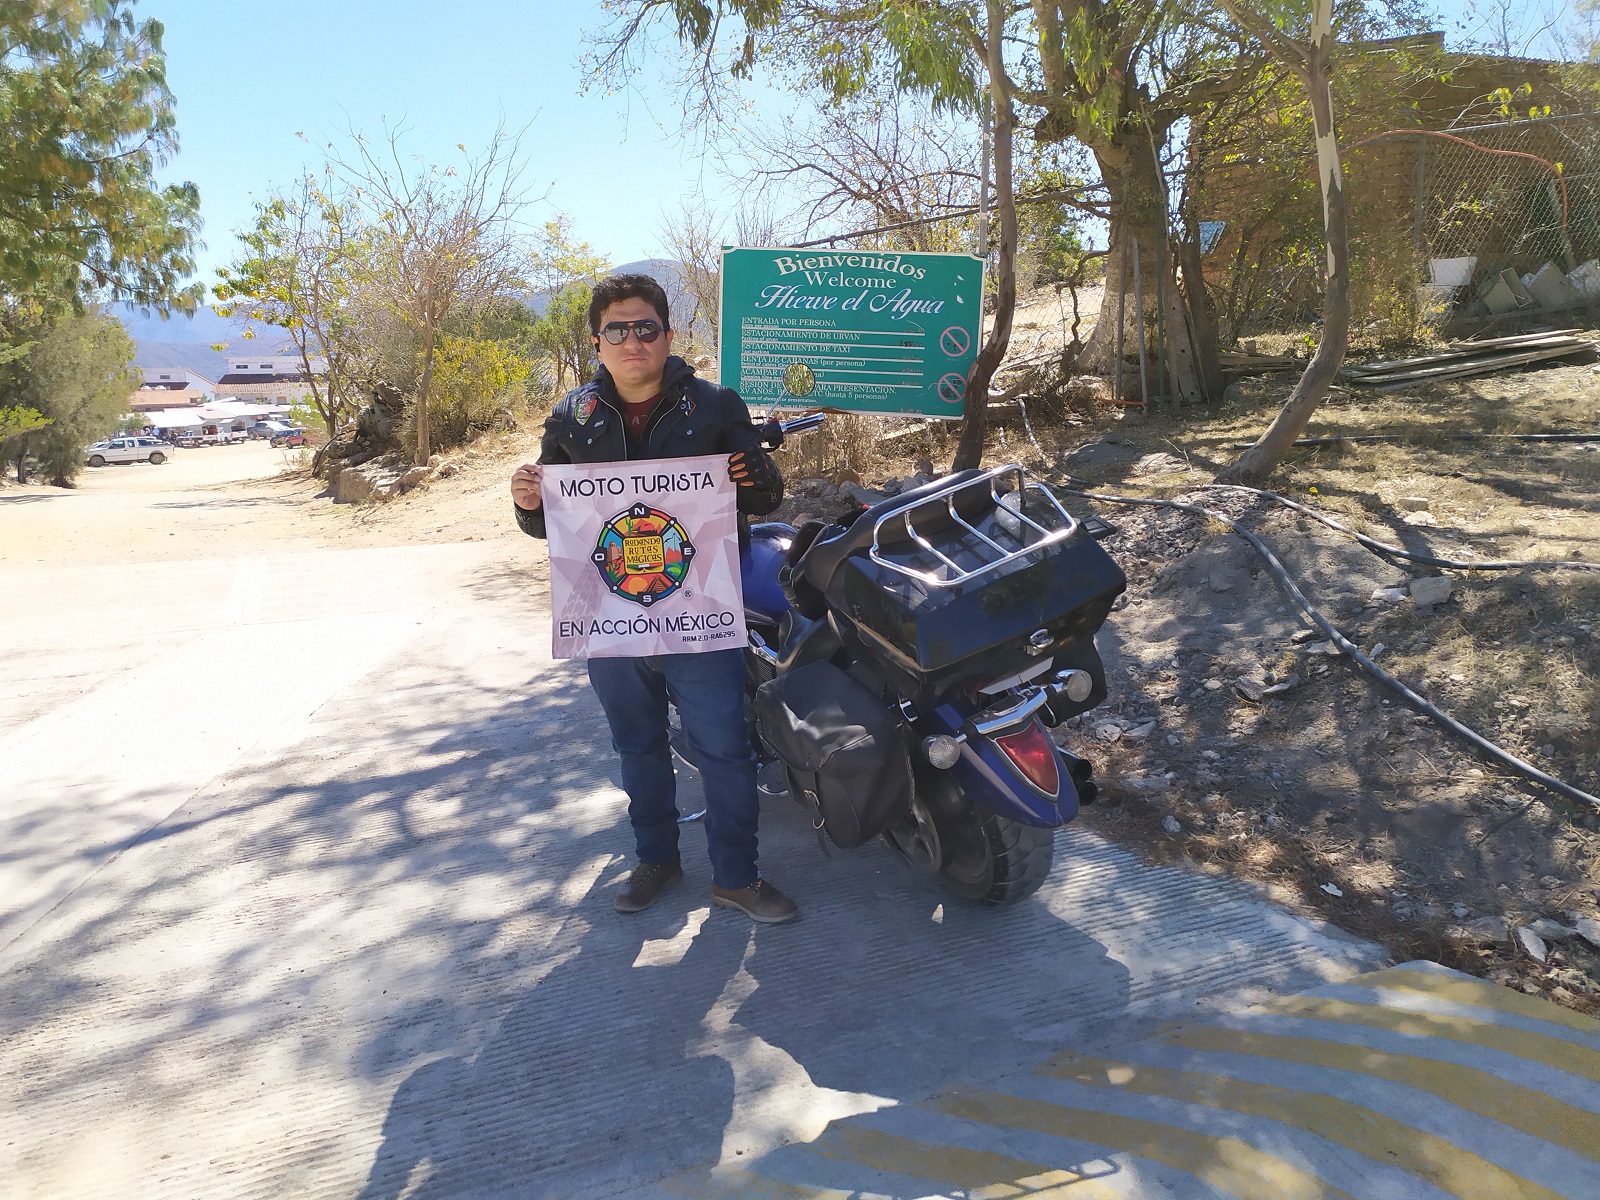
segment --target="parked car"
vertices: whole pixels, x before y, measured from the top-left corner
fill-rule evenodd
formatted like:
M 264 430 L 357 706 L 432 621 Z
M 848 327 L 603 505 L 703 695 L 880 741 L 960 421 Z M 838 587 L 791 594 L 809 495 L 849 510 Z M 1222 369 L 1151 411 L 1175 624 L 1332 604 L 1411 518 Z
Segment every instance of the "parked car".
M 241 429 L 235 429 L 230 425 L 208 424 L 197 429 L 192 428 L 177 435 L 176 441 L 179 446 L 193 447 L 241 443 L 247 440 L 249 436 L 248 431 Z
M 172 446 L 158 438 L 146 436 L 124 436 L 105 440 L 94 444 L 85 451 L 87 464 L 92 467 L 98 467 L 113 463 L 146 462 L 161 464 L 169 460 Z
M 283 422 L 271 420 L 259 420 L 252 425 L 248 432 L 251 439 L 269 439 L 280 434 L 289 432 L 293 427 Z
M 298 447 L 304 444 L 306 439 L 304 430 L 296 428 L 292 428 L 275 434 L 268 440 L 270 445 L 276 447 Z

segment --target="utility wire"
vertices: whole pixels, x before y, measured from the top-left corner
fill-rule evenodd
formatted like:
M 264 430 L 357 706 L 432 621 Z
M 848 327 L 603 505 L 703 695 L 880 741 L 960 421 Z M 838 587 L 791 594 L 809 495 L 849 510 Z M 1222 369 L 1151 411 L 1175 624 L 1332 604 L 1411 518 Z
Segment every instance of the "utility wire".
M 1325 617 L 1303 593 L 1278 558 L 1262 539 L 1222 512 L 1201 505 L 1172 500 L 1122 496 L 1092 492 L 1078 488 L 1057 486 L 1056 491 L 1103 503 L 1167 508 L 1209 518 L 1227 525 L 1261 555 L 1278 584 L 1305 616 L 1362 669 L 1400 695 L 1408 705 L 1440 724 L 1485 755 L 1545 788 L 1600 811 L 1600 799 L 1540 770 L 1462 724 L 1375 663 Z M 1275 493 L 1256 493 L 1282 501 Z M 1256 489 L 1239 487 L 1241 491 L 1256 492 Z

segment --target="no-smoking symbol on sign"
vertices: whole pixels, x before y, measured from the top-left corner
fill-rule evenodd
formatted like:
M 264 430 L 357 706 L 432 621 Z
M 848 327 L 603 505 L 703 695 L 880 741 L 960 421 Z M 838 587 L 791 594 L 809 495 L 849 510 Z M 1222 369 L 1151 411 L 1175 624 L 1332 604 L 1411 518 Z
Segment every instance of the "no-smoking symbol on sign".
M 964 328 L 952 326 L 948 328 L 941 333 L 939 340 L 940 349 L 949 357 L 959 357 L 967 352 L 970 347 L 970 336 Z
M 936 391 L 940 399 L 950 404 L 959 404 L 964 396 L 966 381 L 963 375 L 954 372 L 946 374 L 940 378 L 936 386 Z

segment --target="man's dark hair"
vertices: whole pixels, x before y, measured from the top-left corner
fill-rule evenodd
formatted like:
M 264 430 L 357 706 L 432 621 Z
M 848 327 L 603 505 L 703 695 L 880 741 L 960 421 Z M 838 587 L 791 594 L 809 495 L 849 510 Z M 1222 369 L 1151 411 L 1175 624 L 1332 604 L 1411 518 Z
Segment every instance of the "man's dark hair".
M 592 334 L 599 334 L 601 316 L 605 309 L 616 303 L 633 298 L 644 299 L 658 312 L 663 330 L 670 329 L 669 308 L 665 291 L 653 277 L 640 274 L 623 274 L 610 276 L 600 281 L 593 289 L 588 314 Z

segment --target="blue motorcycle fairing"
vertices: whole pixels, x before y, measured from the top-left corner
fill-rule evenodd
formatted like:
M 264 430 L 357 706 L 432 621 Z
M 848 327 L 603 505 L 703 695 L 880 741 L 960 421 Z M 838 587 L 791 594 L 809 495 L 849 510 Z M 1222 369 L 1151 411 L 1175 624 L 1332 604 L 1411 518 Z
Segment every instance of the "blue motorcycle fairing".
M 1054 798 L 1043 796 L 1021 776 L 1016 766 L 988 739 L 969 735 L 963 746 L 963 754 L 950 771 L 961 790 L 970 797 L 982 797 L 982 805 L 997 814 L 1030 826 L 1052 828 L 1067 824 L 1079 814 L 1079 796 L 1067 766 L 1053 742 L 1046 737 L 1057 765 L 1058 791 Z M 931 713 L 920 714 L 915 728 L 919 738 L 938 733 L 956 735 L 971 714 L 954 703 L 938 705 Z
M 745 608 L 761 615 L 775 625 L 789 606 L 777 578 L 784 556 L 797 533 L 792 526 L 778 521 L 751 525 L 749 546 L 741 552 L 740 565 Z

